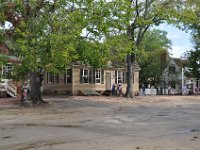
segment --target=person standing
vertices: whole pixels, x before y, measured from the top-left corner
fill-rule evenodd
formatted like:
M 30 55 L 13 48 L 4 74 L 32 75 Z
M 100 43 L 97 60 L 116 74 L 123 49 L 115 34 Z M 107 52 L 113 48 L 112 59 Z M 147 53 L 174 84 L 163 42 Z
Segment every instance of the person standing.
M 116 88 L 115 90 L 116 87 L 114 83 L 112 86 L 112 96 L 115 96 L 116 94 Z
M 145 86 L 143 82 L 142 87 L 142 95 L 146 95 L 145 92 Z
M 172 91 L 170 84 L 168 87 L 168 95 L 171 95 L 171 89 Z
M 182 89 L 182 93 L 185 97 L 187 94 L 187 88 L 185 84 Z
M 122 86 L 120 82 L 118 86 L 119 96 L 120 96 L 124 95 L 122 93 Z
M 194 89 L 195 95 L 198 95 L 198 89 L 196 85 Z
M 117 86 L 117 96 L 122 96 L 122 86 L 120 82 Z

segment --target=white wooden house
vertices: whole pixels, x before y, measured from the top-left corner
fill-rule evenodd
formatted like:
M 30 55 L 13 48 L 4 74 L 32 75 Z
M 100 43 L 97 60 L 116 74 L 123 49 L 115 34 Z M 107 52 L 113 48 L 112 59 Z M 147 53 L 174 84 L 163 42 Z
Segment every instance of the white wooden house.
M 184 67 L 183 62 L 183 60 L 178 59 L 170 58 L 168 63 L 162 74 L 162 79 L 161 88 L 163 89 L 162 93 L 164 94 L 168 94 L 168 92 L 167 88 L 170 86 L 172 89 L 172 94 L 181 94 L 182 92 L 182 81 L 184 81 L 184 83 L 187 87 L 188 91 L 188 93 L 195 93 L 194 89 L 195 89 L 196 86 L 199 86 L 198 82 L 196 78 L 192 78 L 191 76 L 186 76 L 187 74 L 182 72 L 182 68 Z

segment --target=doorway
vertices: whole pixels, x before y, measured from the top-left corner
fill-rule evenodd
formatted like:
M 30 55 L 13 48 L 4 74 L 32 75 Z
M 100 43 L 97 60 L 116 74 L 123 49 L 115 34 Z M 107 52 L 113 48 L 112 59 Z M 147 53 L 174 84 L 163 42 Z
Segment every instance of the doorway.
M 106 73 L 106 90 L 111 90 L 111 73 Z

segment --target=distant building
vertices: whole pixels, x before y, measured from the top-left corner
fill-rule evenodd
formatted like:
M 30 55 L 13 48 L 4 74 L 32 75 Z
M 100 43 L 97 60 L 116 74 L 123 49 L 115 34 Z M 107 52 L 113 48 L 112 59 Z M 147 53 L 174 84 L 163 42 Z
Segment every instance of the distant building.
M 97 94 L 110 93 L 112 84 L 117 84 L 121 83 L 123 92 L 124 94 L 126 90 L 127 77 L 127 73 L 126 64 L 124 63 L 118 64 L 120 63 L 113 63 L 109 62 L 107 67 L 103 69 L 101 68 L 94 68 L 91 66 L 77 61 L 70 64 L 69 68 L 64 72 L 58 74 L 54 74 L 50 72 L 45 72 L 42 86 L 41 91 L 42 89 L 43 94 L 53 94 L 76 95 L 92 95 Z M 6 62 L 1 68 L 0 76 L 1 75 L 0 91 L 6 92 L 11 96 L 16 96 L 20 94 L 21 82 L 14 83 L 11 75 L 14 63 L 21 63 L 20 59 L 9 55 L 9 48 L 4 44 L 0 44 L 0 52 L 1 56 L 6 57 Z M 134 82 L 133 89 L 135 95 L 139 92 L 139 74 L 140 68 L 136 62 L 134 64 L 134 75 L 133 80 Z
M 182 92 L 182 68 L 186 66 L 187 66 L 187 61 L 179 59 L 170 58 L 169 61 L 162 74 L 162 79 L 161 88 L 163 89 L 162 92 L 164 94 L 168 94 L 168 92 L 167 88 L 170 86 L 172 89 L 172 94 L 181 94 Z M 189 73 L 184 73 L 184 83 L 187 87 L 188 91 L 188 93 L 195 93 L 195 87 L 198 86 L 199 88 L 199 81 L 197 81 L 197 79 L 192 77 Z
M 123 92 L 124 94 L 126 90 L 127 80 L 127 73 L 126 66 L 124 65 L 117 65 L 117 66 L 111 63 L 104 69 L 98 68 L 94 68 L 88 65 L 83 64 L 80 62 L 75 62 L 70 65 L 69 69 L 67 69 L 65 73 L 62 74 L 62 73 L 55 75 L 51 73 L 47 72 L 45 74 L 45 78 L 44 78 L 42 90 L 45 95 L 45 93 L 52 94 L 58 94 L 79 95 L 92 95 L 96 92 L 100 94 L 107 93 L 111 92 L 112 84 L 117 84 L 121 83 Z M 139 66 L 135 63 L 134 70 L 134 83 L 133 88 L 134 94 L 138 93 L 139 91 L 139 70 L 140 70 Z
M 16 97 L 19 93 L 20 92 L 19 90 L 20 82 L 13 82 L 12 79 L 12 75 L 13 65 L 16 64 L 20 64 L 21 62 L 19 58 L 12 56 L 9 53 L 9 49 L 6 44 L 2 43 L 4 44 L 0 44 L 0 60 L 1 62 L 5 61 L 1 67 L 0 65 L 0 97 L 7 97 L 5 96 L 9 95 L 13 97 Z

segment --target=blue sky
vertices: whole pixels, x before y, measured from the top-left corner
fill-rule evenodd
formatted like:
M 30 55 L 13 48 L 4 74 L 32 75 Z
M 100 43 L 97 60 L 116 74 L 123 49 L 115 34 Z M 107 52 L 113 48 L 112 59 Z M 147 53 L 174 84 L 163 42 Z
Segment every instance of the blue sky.
M 180 58 L 182 54 L 188 50 L 191 50 L 192 48 L 191 36 L 190 33 L 186 33 L 185 31 L 182 31 L 177 28 L 172 26 L 173 25 L 161 24 L 159 27 L 159 29 L 163 30 L 168 32 L 167 36 L 172 42 L 172 50 L 168 51 L 172 54 L 172 57 L 176 58 Z

